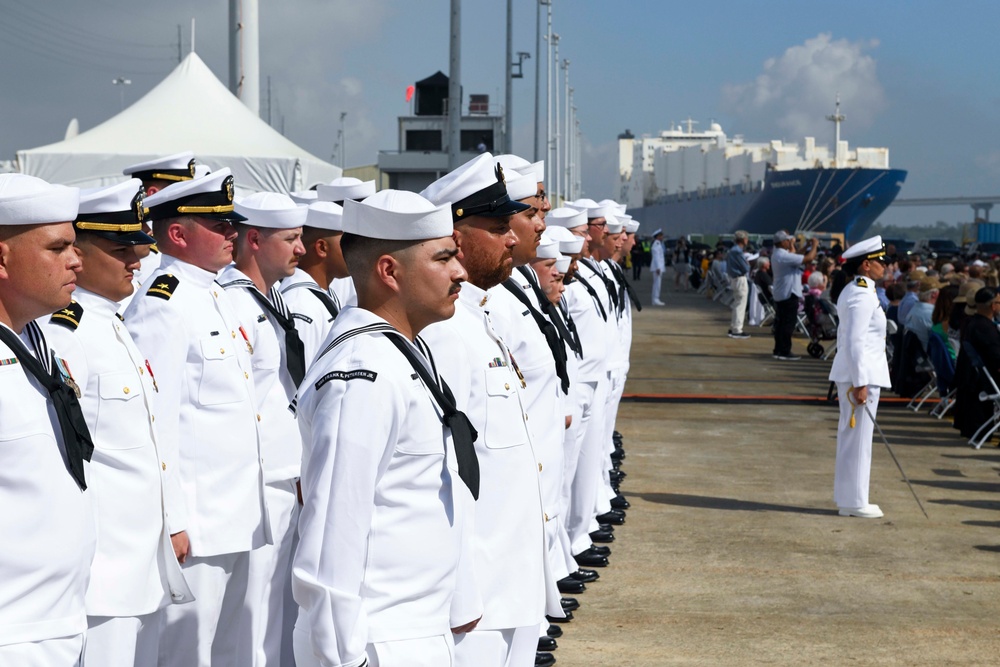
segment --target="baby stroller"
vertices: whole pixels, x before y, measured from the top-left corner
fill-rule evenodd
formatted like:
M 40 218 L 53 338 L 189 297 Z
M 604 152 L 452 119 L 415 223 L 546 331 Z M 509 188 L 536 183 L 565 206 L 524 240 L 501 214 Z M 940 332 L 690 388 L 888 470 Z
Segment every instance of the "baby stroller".
M 806 294 L 804 298 L 804 310 L 803 314 L 804 325 L 802 329 L 810 341 L 806 349 L 811 358 L 821 358 L 826 350 L 820 341 L 836 340 L 836 313 L 831 304 L 812 294 Z

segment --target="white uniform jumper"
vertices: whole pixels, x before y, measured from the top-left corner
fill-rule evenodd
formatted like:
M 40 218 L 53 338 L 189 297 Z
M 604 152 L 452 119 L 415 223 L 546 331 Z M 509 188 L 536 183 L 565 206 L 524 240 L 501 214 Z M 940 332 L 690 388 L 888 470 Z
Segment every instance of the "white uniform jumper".
M 880 388 L 891 386 L 885 349 L 886 317 L 879 304 L 873 279 L 858 277 L 845 287 L 838 300 L 838 349 L 828 378 L 837 384 L 840 404 L 834 488 L 834 500 L 839 508 L 862 508 L 869 504 L 869 486 L 872 440 L 874 425 L 863 406 L 852 407 L 853 395 L 849 400 L 848 393 L 851 388 L 868 386 L 867 406 L 873 416 L 877 413 Z M 854 428 L 850 424 L 852 412 L 855 420 Z
M 476 585 L 472 552 L 472 495 L 459 477 L 451 430 L 442 427 L 439 408 L 409 362 L 382 332 L 392 327 L 369 311 L 349 306 L 337 317 L 331 340 L 361 329 L 318 358 L 304 379 L 296 407 L 305 450 L 302 482 L 304 502 L 299 528 L 301 540 L 294 559 L 293 587 L 302 612 L 296 630 L 296 663 L 301 667 L 313 665 L 357 667 L 368 659 L 382 667 L 447 667 L 453 663 L 452 628 L 473 621 L 483 613 Z
M 40 322 L 49 343 L 59 350 L 82 394 L 80 403 L 95 445 L 89 473 L 91 495 L 96 507 L 98 539 L 86 601 L 89 626 L 84 664 L 111 667 L 155 666 L 159 642 L 161 609 L 169 604 L 193 601 L 174 554 L 167 527 L 168 509 L 165 504 L 165 482 L 168 463 L 158 450 L 153 409 L 156 386 L 152 368 L 138 350 L 117 312 L 118 303 L 78 287 L 74 293 L 75 303 Z
M 281 295 L 291 313 L 304 346 L 306 366 L 307 370 L 316 357 L 333 326 L 334 320 L 343 306 L 336 295 L 327 290 L 322 289 L 308 273 L 297 268 L 293 275 L 281 281 L 280 287 Z
M 241 615 L 248 578 L 249 552 L 271 541 L 264 496 L 257 409 L 246 329 L 239 322 L 224 289 L 215 281 L 215 274 L 165 254 L 160 272 L 146 281 L 124 315 L 137 345 L 156 371 L 159 390 L 154 404 L 159 440 L 165 460 L 179 463 L 166 473 L 176 477 L 177 498 L 168 498 L 170 533 L 187 530 L 192 552 L 182 569 L 197 600 L 194 604 L 167 607 L 160 653 L 160 664 L 182 667 L 236 665 Z
M 297 483 L 301 469 L 302 446 L 297 421 L 289 409 L 298 388 L 287 369 L 285 333 L 272 314 L 256 301 L 250 290 L 256 290 L 249 278 L 232 264 L 222 271 L 218 280 L 226 289 L 239 321 L 243 323 L 251 348 L 252 375 L 260 419 L 259 428 L 267 507 L 273 542 L 251 552 L 246 610 L 250 641 L 241 643 L 240 664 L 259 666 L 284 664 L 292 661 L 292 631 L 298 610 L 291 593 L 291 562 L 296 540 L 296 529 L 300 508 L 297 495 Z
M 95 528 L 91 492 L 82 490 L 67 469 L 62 433 L 49 394 L 21 364 L 10 347 L 0 341 L 0 508 L 0 531 L 12 538 L 6 541 L 0 555 L 0 664 L 21 667 L 68 667 L 78 664 L 87 627 L 85 600 L 95 546 Z M 20 338 L 32 355 L 36 352 L 25 334 Z

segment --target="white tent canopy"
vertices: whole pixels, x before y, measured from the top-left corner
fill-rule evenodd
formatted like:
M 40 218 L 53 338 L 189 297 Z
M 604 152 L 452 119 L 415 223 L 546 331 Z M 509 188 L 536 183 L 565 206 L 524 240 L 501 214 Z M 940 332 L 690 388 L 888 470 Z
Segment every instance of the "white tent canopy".
M 294 144 L 255 115 L 219 81 L 203 61 L 193 51 L 159 84 L 127 109 L 90 130 L 63 141 L 33 149 L 18 151 L 17 160 L 21 171 L 53 183 L 87 187 L 112 184 L 123 180 L 122 169 L 132 164 L 183 151 L 193 151 L 198 162 L 215 169 L 231 167 L 238 190 L 287 192 L 300 190 L 341 176 L 343 170 L 318 158 Z

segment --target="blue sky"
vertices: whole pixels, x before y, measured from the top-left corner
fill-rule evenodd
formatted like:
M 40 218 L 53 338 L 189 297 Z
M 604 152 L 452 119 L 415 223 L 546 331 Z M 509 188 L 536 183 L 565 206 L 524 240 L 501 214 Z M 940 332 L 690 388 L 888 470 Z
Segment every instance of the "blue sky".
M 853 146 L 889 146 L 892 166 L 910 170 L 901 197 L 1000 194 L 1000 77 L 996 41 L 1000 3 L 974 0 L 951 3 L 925 1 L 723 1 L 701 2 L 553 0 L 554 30 L 561 35 L 560 56 L 572 60 L 570 71 L 586 147 L 583 169 L 585 194 L 598 200 L 610 194 L 616 170 L 615 137 L 627 127 L 636 134 L 655 133 L 690 115 L 704 127 L 711 119 L 754 142 L 777 138 L 798 141 L 806 131 L 829 144 L 833 128 L 824 120 L 839 90 L 848 120 L 841 131 Z M 119 74 L 131 78 L 125 101 L 137 99 L 170 70 L 176 57 L 177 24 L 182 24 L 186 52 L 191 17 L 197 18 L 197 52 L 224 81 L 227 75 L 226 1 L 176 0 L 157 8 L 129 0 L 45 0 L 0 0 L 0 130 L 0 159 L 12 159 L 14 151 L 59 140 L 73 116 L 85 131 L 118 111 L 120 90 L 109 82 Z M 276 126 L 283 115 L 286 135 L 320 157 L 331 158 L 341 111 L 347 111 L 347 166 L 374 163 L 377 150 L 396 148 L 396 116 L 406 112 L 405 86 L 448 66 L 448 0 L 282 0 L 261 0 L 262 75 L 272 75 Z M 505 3 L 465 0 L 463 7 L 463 80 L 465 93 L 487 93 L 497 102 L 503 101 Z M 515 80 L 514 150 L 531 158 L 535 60 L 528 60 L 524 79 Z M 972 209 L 958 208 L 889 208 L 882 221 L 920 223 L 970 220 Z M 530 0 L 515 0 L 514 51 L 535 51 L 535 4 Z

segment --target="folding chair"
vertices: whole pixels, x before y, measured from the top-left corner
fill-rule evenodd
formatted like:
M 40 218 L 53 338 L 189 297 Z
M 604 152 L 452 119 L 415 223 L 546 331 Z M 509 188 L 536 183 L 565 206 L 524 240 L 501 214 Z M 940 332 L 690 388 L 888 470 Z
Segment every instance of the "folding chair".
M 929 333 L 928 356 L 935 369 L 937 380 L 937 389 L 940 399 L 936 406 L 929 413 L 940 420 L 955 405 L 957 390 L 954 385 L 955 366 L 944 340 L 940 335 L 933 331 Z
M 993 401 L 994 407 L 993 415 L 979 427 L 968 442 L 973 448 L 978 450 L 987 441 L 1000 426 L 1000 389 L 985 366 L 978 352 L 967 342 L 962 342 L 962 348 L 963 354 L 967 355 L 972 366 L 979 378 L 986 378 L 990 391 L 981 391 L 978 397 L 980 401 Z
M 917 412 L 927 400 L 937 392 L 938 381 L 935 367 L 929 359 L 927 353 L 922 352 L 916 355 L 914 367 L 915 373 L 926 373 L 929 377 L 927 383 L 913 396 L 906 407 L 911 410 Z M 909 332 L 903 336 L 911 336 L 916 339 L 916 335 Z M 910 349 L 918 349 L 910 342 Z
M 773 298 L 763 289 L 758 287 L 757 292 L 756 290 L 758 300 L 762 307 L 765 314 L 761 321 L 759 326 L 763 327 L 772 322 L 774 319 L 776 313 Z

